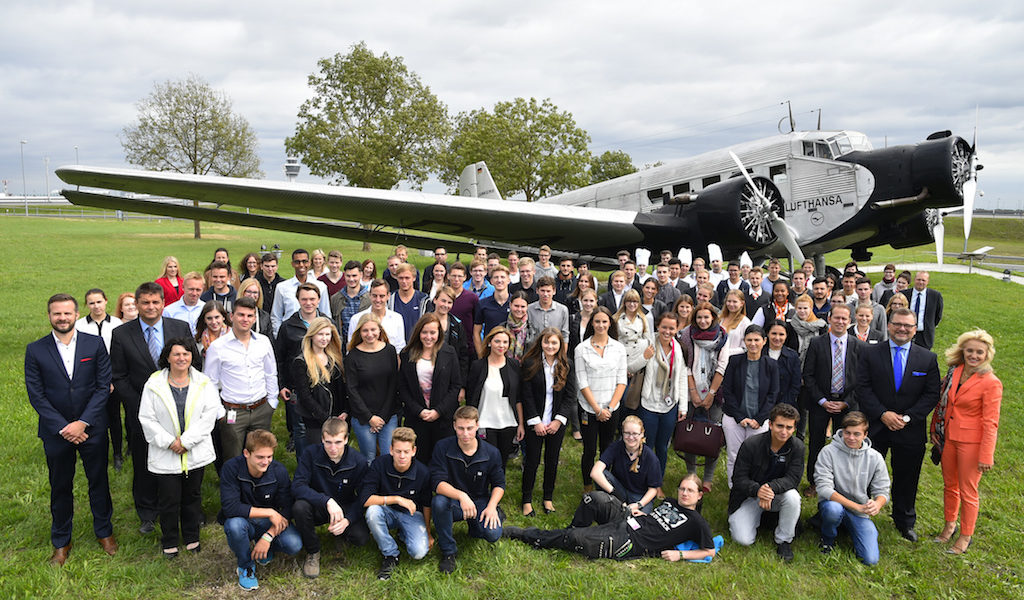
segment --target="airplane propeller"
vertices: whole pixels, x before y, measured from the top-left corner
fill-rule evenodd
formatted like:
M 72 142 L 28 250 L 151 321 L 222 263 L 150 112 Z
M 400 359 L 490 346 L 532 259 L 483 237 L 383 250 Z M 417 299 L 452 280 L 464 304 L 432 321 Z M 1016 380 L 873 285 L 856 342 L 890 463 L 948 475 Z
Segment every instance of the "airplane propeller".
M 977 172 L 981 167 L 977 162 L 977 132 L 978 110 L 976 107 L 976 122 L 969 160 L 967 178 L 962 187 L 963 203 L 964 247 L 964 252 L 966 252 L 971 229 L 975 199 L 977 192 Z
M 791 257 L 799 265 L 804 261 L 804 256 L 792 230 L 779 215 L 772 204 L 755 184 L 745 167 L 736 154 L 730 150 L 729 154 L 746 180 L 754 195 L 758 199 L 761 209 L 769 222 L 773 232 L 783 243 L 789 252 Z

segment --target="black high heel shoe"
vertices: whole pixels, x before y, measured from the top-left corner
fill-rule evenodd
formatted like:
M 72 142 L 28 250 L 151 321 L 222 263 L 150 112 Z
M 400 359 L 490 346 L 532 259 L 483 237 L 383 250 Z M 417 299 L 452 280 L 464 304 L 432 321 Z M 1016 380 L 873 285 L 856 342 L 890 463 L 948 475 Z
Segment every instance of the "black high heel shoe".
M 522 515 L 525 517 L 529 517 L 531 518 L 536 516 L 536 514 L 535 510 L 531 507 L 530 513 L 526 513 Z M 521 506 L 525 507 L 525 503 Z

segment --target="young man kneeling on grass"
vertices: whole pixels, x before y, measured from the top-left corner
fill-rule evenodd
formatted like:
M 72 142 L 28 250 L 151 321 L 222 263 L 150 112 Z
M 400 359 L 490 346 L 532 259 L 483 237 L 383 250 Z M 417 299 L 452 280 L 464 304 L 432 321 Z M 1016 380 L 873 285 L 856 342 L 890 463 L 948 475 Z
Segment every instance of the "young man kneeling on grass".
M 307 555 L 303 565 L 303 575 L 311 579 L 319 576 L 321 543 L 316 531 L 317 526 L 327 524 L 328 532 L 358 546 L 366 544 L 369 534 L 358 492 L 367 470 L 367 464 L 364 455 L 348 446 L 349 432 L 347 421 L 337 417 L 330 417 L 323 424 L 321 430 L 321 444 L 307 447 L 299 457 L 292 489 L 295 500 L 293 508 L 295 524 L 301 536 Z
M 505 527 L 504 535 L 539 548 L 556 548 L 581 554 L 590 558 L 604 558 L 623 560 L 645 557 L 660 557 L 668 561 L 701 560 L 715 555 L 715 544 L 708 524 L 695 508 L 702 497 L 700 478 L 693 474 L 687 474 L 679 484 L 676 501 L 667 499 L 648 515 L 630 508 L 610 495 L 603 495 L 599 506 L 588 507 L 598 524 L 594 526 L 551 530 L 532 528 Z M 694 542 L 699 549 L 681 550 L 675 548 L 686 542 Z M 589 502 L 594 503 L 594 496 L 588 495 Z
M 399 560 L 399 546 L 390 533 L 390 529 L 397 529 L 404 541 L 409 553 L 414 560 L 420 560 L 426 555 L 431 541 L 428 536 L 428 523 L 430 519 L 431 486 L 429 469 L 415 458 L 416 450 L 416 433 L 409 427 L 399 427 L 393 432 L 389 454 L 378 456 L 371 464 L 362 485 L 362 495 L 366 521 L 375 541 L 383 556 L 381 567 L 377 575 L 379 580 L 388 580 Z
M 870 517 L 878 514 L 889 498 L 890 481 L 883 456 L 871 447 L 871 441 L 867 438 L 868 420 L 864 413 L 852 411 L 843 418 L 842 429 L 835 433 L 832 442 L 819 454 L 815 468 L 815 484 L 818 494 L 821 519 L 821 552 L 828 555 L 833 549 L 839 525 L 843 525 L 851 535 L 857 557 L 866 565 L 874 565 L 879 561 L 878 532 Z
M 455 436 L 442 439 L 435 447 L 430 466 L 431 478 L 435 494 L 431 506 L 432 516 L 442 557 L 438 567 L 442 573 L 449 574 L 455 571 L 457 547 L 453 534 L 453 522 L 465 520 L 471 537 L 482 538 L 492 543 L 501 538 L 503 515 L 498 505 L 504 493 L 505 481 L 501 452 L 494 446 L 477 438 L 479 415 L 477 407 L 463 406 L 456 410 L 454 417 Z
M 292 556 L 303 546 L 298 533 L 288 522 L 292 509 L 292 496 L 288 471 L 284 465 L 272 459 L 277 445 L 276 437 L 269 431 L 257 429 L 248 433 L 242 455 L 230 459 L 222 466 L 220 483 L 221 515 L 228 545 L 237 558 L 237 572 L 240 586 L 247 590 L 258 589 L 258 581 L 255 575 L 255 562 L 266 566 L 272 559 L 276 550 Z M 256 544 L 250 551 L 250 544 L 254 539 Z

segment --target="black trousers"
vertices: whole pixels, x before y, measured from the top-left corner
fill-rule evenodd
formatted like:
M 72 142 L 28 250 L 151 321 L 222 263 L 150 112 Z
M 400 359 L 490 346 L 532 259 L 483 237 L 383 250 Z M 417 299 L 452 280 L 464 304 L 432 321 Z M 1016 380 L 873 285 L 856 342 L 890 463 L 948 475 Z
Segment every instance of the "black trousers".
M 88 484 L 88 493 L 95 535 L 100 538 L 112 535 L 111 519 L 113 510 L 108 479 L 107 431 L 92 432 L 86 441 L 78 445 L 73 444 L 56 435 L 42 439 L 48 469 L 50 488 L 50 507 L 52 519 L 51 542 L 57 548 L 68 545 L 71 540 L 74 510 L 73 501 L 73 486 L 77 460 L 76 454 L 81 457 Z
M 508 461 L 515 451 L 515 438 L 517 430 L 515 426 L 501 429 L 494 429 L 488 428 L 484 430 L 486 441 L 496 447 L 500 452 L 502 459 L 502 467 L 504 472 Z
M 843 418 L 850 410 L 845 410 L 837 414 L 830 413 L 820 406 L 814 405 L 808 407 L 808 428 L 806 440 L 809 451 L 807 465 L 807 477 L 810 484 L 814 486 L 814 470 L 817 457 L 826 444 L 828 438 L 826 432 L 829 423 L 831 423 L 833 433 L 839 430 Z
M 871 436 L 872 447 L 886 457 L 887 453 L 892 450 L 891 466 L 892 470 L 892 518 L 897 528 L 902 529 L 914 528 L 916 521 L 916 499 L 921 468 L 925 453 L 924 434 L 913 437 L 922 441 L 917 443 L 906 443 L 901 440 L 895 441 L 891 440 L 887 429 Z
M 205 467 L 200 467 L 185 473 L 172 475 L 166 474 L 156 474 L 160 504 L 160 514 L 159 514 L 162 548 L 177 548 L 179 544 L 179 524 L 181 536 L 186 545 L 200 541 L 200 525 L 203 519 L 201 489 Z
M 603 422 L 597 420 L 596 416 L 578 408 L 580 421 L 583 447 L 581 458 L 581 465 L 582 481 L 585 486 L 593 484 L 590 474 L 598 454 L 603 453 L 614 440 L 619 424 L 618 411 L 614 412 L 608 420 Z
M 416 459 L 425 465 L 429 465 L 433 454 L 433 450 L 437 443 L 443 439 L 454 435 L 452 420 L 441 417 L 432 422 L 425 422 L 417 418 L 405 417 L 405 426 L 412 428 L 416 434 Z
M 533 528 L 526 529 L 522 532 L 521 539 L 537 548 L 555 548 L 581 554 L 590 558 L 605 558 L 621 560 L 642 556 L 644 552 L 630 539 L 630 528 L 626 521 L 631 514 L 620 502 L 604 492 L 592 492 L 584 495 L 584 499 L 578 507 L 571 527 L 566 529 L 544 530 Z M 599 524 L 595 526 L 575 525 L 586 520 L 587 525 L 596 520 Z
M 548 501 L 552 500 L 556 481 L 560 452 L 566 428 L 562 425 L 554 435 L 537 436 L 532 426 L 525 427 L 523 474 L 521 483 L 522 503 L 532 503 L 533 491 L 542 451 L 544 458 L 543 493 L 543 500 Z
M 107 402 L 108 428 L 111 448 L 114 456 L 123 456 L 123 451 L 124 433 L 122 428 L 121 405 L 117 397 L 112 393 Z
M 158 486 L 156 477 L 148 469 L 148 444 L 138 418 L 140 402 L 140 398 L 136 398 L 125 402 L 125 409 L 126 427 L 129 434 L 129 445 L 132 457 L 133 469 L 132 490 L 136 512 L 141 521 L 156 521 L 159 515 Z
M 293 519 L 302 539 L 303 546 L 307 553 L 319 552 L 321 548 L 321 542 L 316 530 L 317 526 L 327 524 L 330 518 L 326 505 L 314 506 L 304 499 L 294 501 L 293 508 Z M 369 539 L 370 533 L 364 517 L 364 512 L 361 503 L 355 502 L 349 505 L 343 505 L 342 509 L 350 524 L 340 537 L 349 543 L 359 546 L 365 545 Z

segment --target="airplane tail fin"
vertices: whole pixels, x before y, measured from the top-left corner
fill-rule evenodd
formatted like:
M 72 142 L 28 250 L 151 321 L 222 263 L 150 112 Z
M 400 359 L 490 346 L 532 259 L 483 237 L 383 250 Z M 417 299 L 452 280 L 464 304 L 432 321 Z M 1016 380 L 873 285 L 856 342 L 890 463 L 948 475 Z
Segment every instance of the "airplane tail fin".
M 466 197 L 474 197 L 501 200 L 503 199 L 485 163 L 481 161 L 465 167 L 460 176 L 459 187 L 459 195 Z

